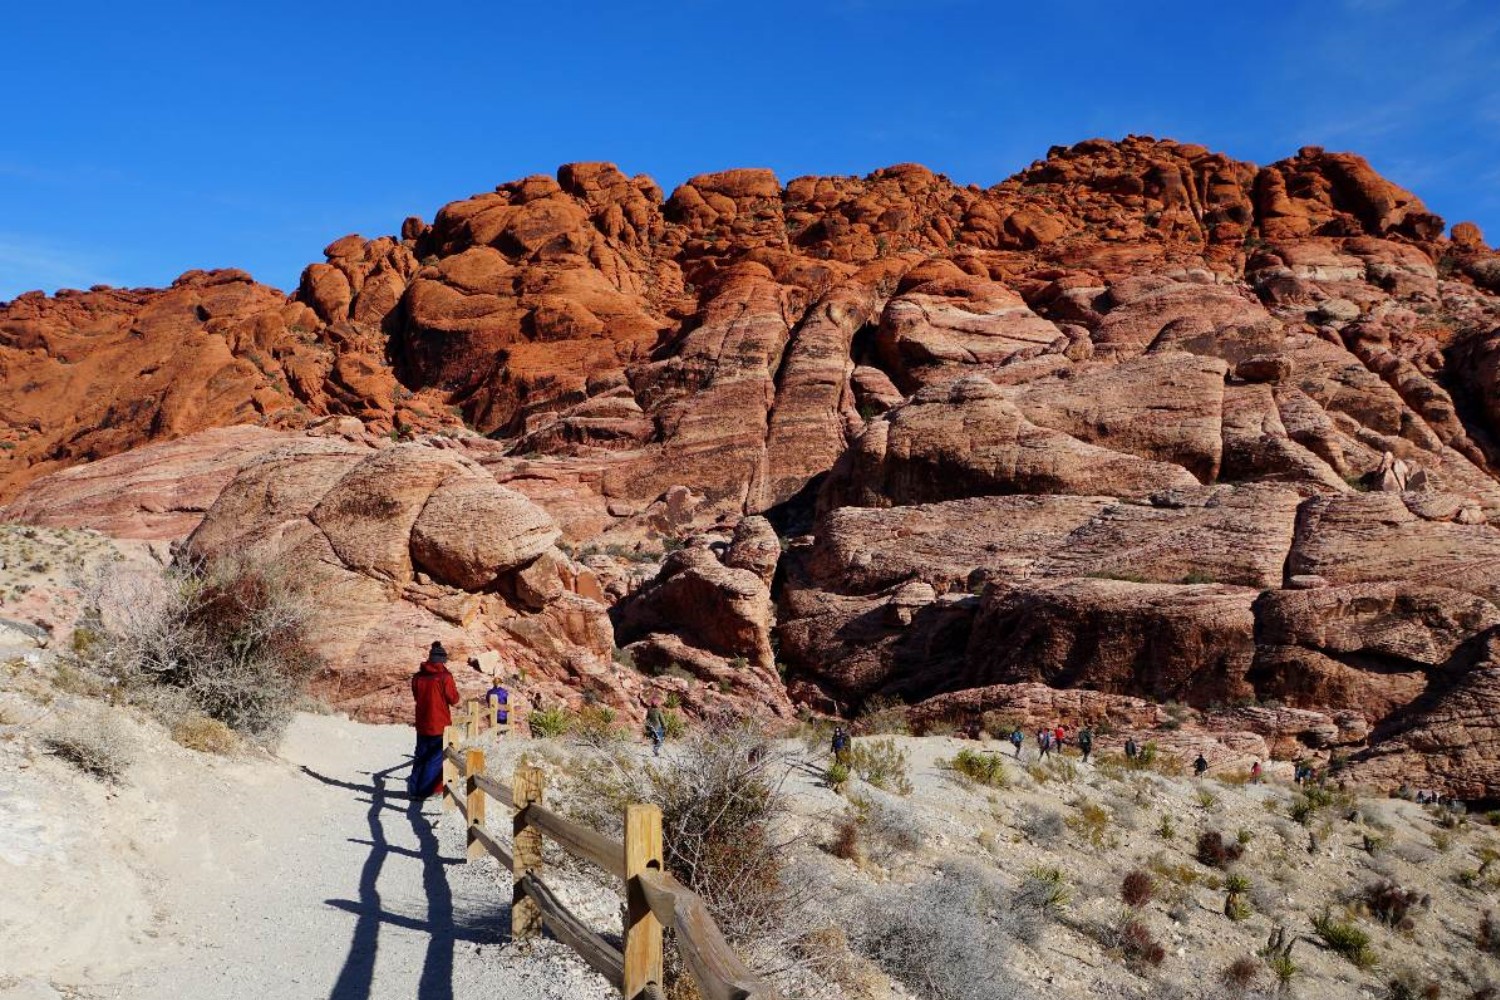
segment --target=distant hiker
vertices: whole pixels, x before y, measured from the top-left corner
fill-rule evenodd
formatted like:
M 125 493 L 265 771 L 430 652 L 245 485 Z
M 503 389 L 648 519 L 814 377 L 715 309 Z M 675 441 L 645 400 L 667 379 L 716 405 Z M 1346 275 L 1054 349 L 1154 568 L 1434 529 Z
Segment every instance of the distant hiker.
M 1066 743 L 1067 737 L 1066 727 L 1060 724 L 1053 731 L 1053 749 L 1060 752 L 1063 747 Z
M 654 756 L 659 756 L 665 736 L 665 724 L 663 715 L 660 708 L 660 699 L 653 697 L 650 702 L 645 719 L 645 729 L 652 742 Z
M 847 765 L 850 757 L 850 736 L 842 726 L 836 726 L 833 732 L 831 740 L 831 748 L 835 761 L 840 764 Z
M 509 718 L 509 703 L 510 695 L 508 689 L 503 685 L 501 676 L 497 673 L 493 676 L 491 686 L 485 694 L 485 700 L 489 710 L 491 721 L 497 726 L 508 726 Z
M 416 745 L 412 767 L 407 783 L 408 796 L 415 800 L 439 793 L 442 788 L 443 740 L 444 729 L 452 724 L 451 707 L 459 704 L 460 698 L 455 682 L 447 667 L 448 654 L 440 642 L 432 642 L 427 657 L 411 680 L 411 688 L 415 704 Z
M 1016 726 L 1010 735 L 1009 739 L 1014 748 L 1016 758 L 1020 759 L 1024 739 L 1024 735 L 1020 727 Z
M 1037 739 L 1039 746 L 1039 759 L 1044 758 L 1048 755 L 1052 748 L 1052 733 L 1045 729 L 1041 729 L 1037 735 Z
M 1262 766 L 1260 761 L 1256 760 L 1253 764 L 1250 773 L 1250 780 L 1252 784 L 1260 784 L 1262 776 Z
M 1193 766 L 1194 772 L 1196 777 L 1202 777 L 1208 769 L 1209 765 L 1201 751 L 1194 762 Z
M 1132 736 L 1127 738 L 1124 747 L 1124 752 L 1128 760 L 1135 760 L 1139 753 L 1138 747 Z
M 1085 727 L 1078 733 L 1077 740 L 1077 744 L 1082 754 L 1083 763 L 1088 763 L 1093 746 L 1093 734 L 1089 728 Z

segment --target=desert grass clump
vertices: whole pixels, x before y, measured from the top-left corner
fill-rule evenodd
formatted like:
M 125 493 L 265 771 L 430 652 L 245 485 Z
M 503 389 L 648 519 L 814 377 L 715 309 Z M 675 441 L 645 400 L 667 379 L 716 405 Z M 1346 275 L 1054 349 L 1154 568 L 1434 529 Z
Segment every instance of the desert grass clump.
M 614 709 L 601 705 L 585 705 L 570 720 L 566 730 L 571 740 L 583 746 L 598 749 L 623 741 L 625 737 L 624 729 L 616 724 L 617 714 Z
M 949 769 L 971 781 L 985 786 L 1004 789 L 1010 787 L 1010 782 L 999 754 L 983 753 L 964 747 L 947 765 Z
M 1226 840 L 1221 832 L 1209 830 L 1200 834 L 1197 842 L 1195 854 L 1198 861 L 1206 866 L 1223 869 L 1243 855 L 1244 847 L 1239 842 Z
M 862 780 L 879 789 L 901 795 L 909 795 L 912 790 L 909 774 L 909 754 L 891 739 L 863 739 L 856 741 L 849 751 L 849 768 Z
M 1010 967 L 1007 939 L 1034 937 L 1041 932 L 1036 912 L 1012 905 L 1001 882 L 991 870 L 970 862 L 959 862 L 917 886 L 896 888 L 874 897 L 858 916 L 851 936 L 856 947 L 891 977 L 913 993 L 931 1000 L 1014 1000 L 1025 994 Z M 990 927 L 1001 933 L 975 934 L 975 927 Z
M 230 754 L 238 747 L 239 741 L 234 731 L 219 720 L 200 715 L 190 715 L 176 722 L 171 731 L 171 738 L 183 747 L 200 752 L 221 755 Z
M 861 859 L 859 822 L 856 816 L 844 816 L 836 825 L 828 849 L 831 854 L 842 859 L 856 861 Z
M 1020 824 L 1022 832 L 1034 842 L 1043 843 L 1053 842 L 1062 837 L 1067 827 L 1065 819 L 1061 813 L 1050 809 L 1038 809 L 1024 814 Z
M 1352 921 L 1337 919 L 1327 910 L 1312 920 L 1314 929 L 1327 947 L 1344 958 L 1357 968 L 1366 971 L 1375 967 L 1378 960 L 1372 947 L 1369 935 Z
M 125 735 L 116 725 L 106 722 L 87 729 L 57 730 L 44 735 L 40 743 L 47 753 L 64 761 L 86 774 L 110 784 L 118 784 L 123 780 L 132 762 L 133 753 Z
M 837 791 L 842 790 L 851 776 L 850 768 L 846 765 L 832 760 L 824 770 L 823 779 L 826 786 Z
M 1016 895 L 1017 904 L 1033 908 L 1048 917 L 1055 917 L 1072 902 L 1072 891 L 1062 870 L 1056 867 L 1038 866 L 1029 870 Z
M 1110 829 L 1110 815 L 1107 809 L 1097 803 L 1085 801 L 1079 804 L 1073 814 L 1067 817 L 1066 822 L 1081 842 L 1095 848 L 1103 848 L 1111 845 L 1114 841 Z
M 1126 875 L 1122 881 L 1120 893 L 1122 901 L 1128 906 L 1134 909 L 1139 909 L 1149 903 L 1155 894 L 1156 884 L 1152 876 L 1143 870 L 1133 870 Z

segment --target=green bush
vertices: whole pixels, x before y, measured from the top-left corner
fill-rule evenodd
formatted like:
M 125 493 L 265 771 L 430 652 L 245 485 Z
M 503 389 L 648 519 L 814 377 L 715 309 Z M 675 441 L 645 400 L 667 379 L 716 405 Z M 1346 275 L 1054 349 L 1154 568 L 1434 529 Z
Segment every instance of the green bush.
M 908 774 L 908 754 L 891 739 L 861 739 L 854 741 L 849 754 L 849 766 L 853 773 L 869 784 L 880 789 L 902 795 L 909 795 L 913 789 Z
M 1010 783 L 999 754 L 986 754 L 964 747 L 947 766 L 952 770 L 977 783 L 996 788 L 1008 788 Z
M 1313 926 L 1318 935 L 1331 950 L 1339 954 L 1361 971 L 1372 969 L 1377 963 L 1377 958 L 1371 946 L 1371 940 L 1368 934 L 1351 921 L 1335 919 L 1328 910 L 1313 919 Z
M 528 718 L 530 733 L 533 738 L 554 738 L 564 735 L 570 729 L 572 720 L 568 712 L 562 706 L 532 712 Z

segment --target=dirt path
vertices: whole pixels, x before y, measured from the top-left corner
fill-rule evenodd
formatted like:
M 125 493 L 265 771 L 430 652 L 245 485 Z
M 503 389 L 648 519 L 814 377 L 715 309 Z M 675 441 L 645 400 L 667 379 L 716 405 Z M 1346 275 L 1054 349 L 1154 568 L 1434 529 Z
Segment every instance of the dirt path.
M 455 813 L 442 820 L 435 800 L 416 806 L 402 798 L 412 735 L 408 727 L 362 725 L 331 717 L 300 716 L 279 751 L 286 765 L 256 768 L 258 783 L 231 782 L 223 806 L 179 819 L 175 837 L 160 845 L 161 870 L 169 873 L 158 888 L 162 935 L 169 941 L 161 959 L 135 971 L 102 996 L 147 1000 L 178 995 L 220 1000 L 383 1000 L 387 998 L 522 1000 L 609 997 L 608 987 L 559 944 L 543 941 L 531 955 L 508 943 L 510 881 L 491 860 L 464 863 L 462 824 Z

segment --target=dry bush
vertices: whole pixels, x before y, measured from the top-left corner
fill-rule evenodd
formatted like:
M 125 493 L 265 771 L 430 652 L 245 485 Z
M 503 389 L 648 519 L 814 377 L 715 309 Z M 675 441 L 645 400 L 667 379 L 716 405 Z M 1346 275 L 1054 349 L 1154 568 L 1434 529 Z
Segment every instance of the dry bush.
M 1010 969 L 1008 939 L 1032 933 L 1021 925 L 1038 920 L 1035 910 L 1010 905 L 1002 884 L 993 872 L 973 862 L 958 862 L 931 879 L 912 887 L 894 887 L 873 897 L 861 913 L 854 936 L 856 946 L 888 975 L 927 1000 L 1011 1000 L 1025 995 Z
M 910 731 L 906 716 L 906 705 L 899 700 L 883 696 L 876 696 L 866 702 L 854 723 L 854 729 L 860 736 L 883 734 L 908 735 Z
M 1390 880 L 1383 879 L 1366 887 L 1362 896 L 1363 901 L 1369 912 L 1387 926 L 1405 931 L 1413 929 L 1415 925 L 1411 912 L 1417 906 L 1427 910 L 1431 905 L 1431 897 L 1414 890 L 1406 890 Z
M 57 729 L 43 736 L 41 742 L 46 752 L 65 761 L 84 773 L 109 783 L 117 784 L 122 781 L 132 761 L 133 753 L 131 742 L 122 730 L 110 720 L 103 720 L 87 728 Z
M 842 859 L 857 861 L 861 858 L 859 839 L 859 820 L 853 816 L 845 816 L 835 825 L 834 834 L 829 846 L 830 853 Z
M 851 796 L 850 801 L 855 806 L 862 842 L 866 845 L 872 860 L 885 865 L 901 854 L 913 853 L 921 848 L 925 840 L 925 827 L 913 809 L 902 800 L 877 792 Z
M 232 753 L 238 745 L 238 738 L 232 729 L 218 720 L 195 714 L 182 719 L 172 726 L 171 738 L 183 747 L 200 752 L 224 755 Z
M 586 705 L 570 718 L 565 730 L 571 740 L 580 745 L 594 749 L 598 749 L 625 740 L 625 730 L 616 724 L 617 714 L 614 709 L 601 705 Z
M 1004 765 L 998 753 L 986 753 L 963 747 L 946 766 L 952 771 L 975 783 L 1002 789 L 1009 787 L 1010 782 Z
M 1369 970 L 1378 963 L 1368 934 L 1351 921 L 1337 919 L 1326 911 L 1313 919 L 1314 929 L 1329 949 L 1341 955 L 1358 969 Z
M 1110 815 L 1105 808 L 1096 803 L 1084 801 L 1080 803 L 1074 813 L 1066 819 L 1066 823 L 1074 832 L 1082 843 L 1097 848 L 1113 846 L 1115 839 L 1110 832 Z
M 1218 831 L 1204 831 L 1198 838 L 1195 854 L 1198 861 L 1208 867 L 1223 868 L 1243 855 L 1244 847 L 1238 841 L 1228 840 Z
M 1062 837 L 1067 827 L 1064 816 L 1055 810 L 1047 809 L 1037 809 L 1024 815 L 1020 824 L 1023 833 L 1034 842 L 1047 842 L 1054 841 Z
M 256 740 L 274 742 L 289 721 L 304 682 L 322 663 L 310 640 L 315 604 L 298 577 L 286 568 L 236 557 L 176 566 L 157 576 L 138 569 L 108 572 L 93 586 L 84 625 L 94 637 L 78 655 L 88 668 L 131 693 L 163 687 L 184 691 L 198 711 Z
M 1123 879 L 1120 893 L 1122 901 L 1128 906 L 1138 909 L 1150 902 L 1155 892 L 1155 881 L 1149 873 L 1141 870 L 1135 870 L 1128 873 Z
M 1398 971 L 1387 980 L 1385 1000 L 1440 1000 L 1442 993 L 1440 984 L 1410 969 L 1403 969 Z
M 1125 915 L 1114 930 L 1115 946 L 1119 948 L 1129 966 L 1139 971 L 1160 965 L 1166 954 L 1165 948 L 1155 938 L 1143 920 L 1132 914 Z
M 783 835 L 788 806 L 781 788 L 790 765 L 788 756 L 773 749 L 759 728 L 737 720 L 709 718 L 690 733 L 677 756 L 643 764 L 634 755 L 620 751 L 597 753 L 589 765 L 572 768 L 568 808 L 574 818 L 611 836 L 620 836 L 627 803 L 654 803 L 662 809 L 664 861 L 669 872 L 702 897 L 724 933 L 733 943 L 775 941 L 786 936 L 786 915 L 801 906 L 818 887 L 811 880 L 791 880 L 786 871 L 788 850 L 794 842 Z
M 1263 971 L 1262 963 L 1251 957 L 1246 956 L 1237 959 L 1224 968 L 1220 974 L 1220 980 L 1231 995 L 1242 996 L 1260 984 Z

